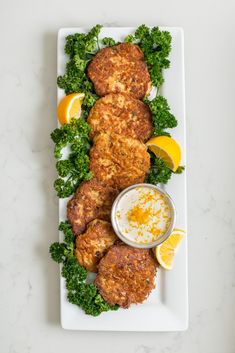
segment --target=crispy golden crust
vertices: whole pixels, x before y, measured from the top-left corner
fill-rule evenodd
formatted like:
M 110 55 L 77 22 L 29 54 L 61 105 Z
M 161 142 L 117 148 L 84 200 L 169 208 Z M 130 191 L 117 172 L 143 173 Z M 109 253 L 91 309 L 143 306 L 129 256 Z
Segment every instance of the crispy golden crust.
M 93 272 L 97 272 L 97 265 L 100 260 L 111 246 L 115 243 L 117 237 L 114 232 L 110 223 L 108 222 L 96 219 L 89 223 L 87 229 L 85 233 L 77 236 L 76 241 L 76 246 L 75 255 L 79 263 L 89 271 Z
M 152 131 L 152 122 L 150 110 L 143 102 L 134 98 L 129 95 L 121 93 L 116 94 L 109 94 L 97 101 L 89 113 L 88 122 L 91 125 L 92 129 L 91 137 L 100 132 L 113 132 L 127 137 L 131 137 L 142 141 L 146 141 L 150 138 Z
M 96 55 L 88 67 L 88 76 L 94 84 L 96 92 L 100 97 L 110 93 L 121 93 L 119 92 L 127 93 L 136 98 L 141 99 L 148 94 L 151 88 L 151 82 L 146 63 L 145 64 L 143 52 L 138 46 L 130 43 L 122 43 L 111 47 L 102 49 L 96 54 Z
M 75 235 L 81 234 L 85 229 L 87 224 L 91 221 L 97 218 L 104 220 L 110 220 L 110 215 L 112 204 L 118 193 L 118 191 L 112 187 L 104 184 L 94 178 L 89 181 L 83 182 L 77 190 L 75 196 L 68 202 L 67 209 L 67 216 L 69 221 L 72 226 L 73 231 Z
M 147 147 L 141 142 L 135 139 L 129 138 L 117 134 L 113 134 L 100 133 L 94 137 L 94 145 L 90 152 L 90 168 L 94 175 L 97 179 L 120 190 L 125 188 L 133 184 L 143 182 L 150 166 L 150 157 L 147 151 Z
M 95 284 L 99 291 L 106 301 L 112 305 L 117 304 L 124 308 L 128 308 L 132 304 L 142 303 L 149 295 L 151 291 L 155 286 L 154 281 L 156 273 L 156 262 L 148 249 L 139 249 L 131 247 L 127 245 L 114 245 L 100 262 L 98 266 L 98 274 L 95 280 Z

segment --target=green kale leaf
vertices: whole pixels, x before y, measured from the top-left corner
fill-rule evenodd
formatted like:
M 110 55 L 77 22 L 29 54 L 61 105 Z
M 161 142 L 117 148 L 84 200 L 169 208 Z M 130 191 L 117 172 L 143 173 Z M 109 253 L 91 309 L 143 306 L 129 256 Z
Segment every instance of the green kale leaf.
M 113 38 L 108 37 L 104 37 L 101 41 L 103 45 L 104 45 L 109 47 L 117 44 Z
M 155 156 L 153 152 L 150 152 L 150 169 L 149 173 L 146 178 L 145 182 L 151 184 L 156 185 L 161 184 L 165 184 L 170 180 L 172 175 L 175 174 L 180 174 L 184 171 L 185 167 L 183 166 L 179 166 L 177 170 L 174 172 L 169 168 L 163 160 Z
M 86 34 L 82 33 L 77 33 L 70 35 L 66 37 L 65 49 L 65 53 L 69 56 L 69 60 L 70 59 L 66 65 L 65 74 L 58 76 L 57 81 L 58 87 L 64 90 L 66 95 L 76 92 L 83 92 L 85 95 L 85 100 L 82 108 L 83 114 L 85 118 L 87 117 L 90 109 L 94 104 L 98 98 L 95 93 L 94 88 L 92 82 L 88 78 L 86 74 L 87 66 L 99 49 L 99 34 L 102 27 L 101 25 L 96 25 Z
M 59 230 L 63 232 L 65 237 L 63 243 L 53 243 L 50 247 L 50 252 L 52 259 L 58 263 L 62 263 L 62 268 L 61 273 L 66 282 L 67 296 L 69 302 L 76 305 L 85 311 L 86 314 L 94 316 L 98 316 L 103 312 L 111 310 L 116 310 L 120 307 L 116 305 L 109 305 L 99 293 L 96 287 L 91 283 L 87 283 L 87 270 L 79 264 L 74 254 L 75 244 L 75 237 L 73 234 L 71 226 L 67 221 L 60 223 Z
M 170 108 L 166 99 L 162 96 L 157 96 L 152 100 L 145 99 L 145 103 L 148 105 L 150 109 L 152 114 L 153 126 L 153 135 L 157 136 L 162 135 L 166 135 L 170 136 L 169 132 L 166 132 L 165 129 L 177 127 L 177 121 L 174 115 L 170 112 Z
M 62 126 L 54 130 L 50 136 L 55 144 L 54 155 L 57 160 L 56 167 L 59 177 L 54 183 L 54 187 L 57 193 L 58 197 L 63 198 L 70 196 L 73 193 L 83 180 L 88 180 L 92 178 L 92 174 L 89 168 L 89 159 L 88 154 L 90 147 L 90 140 L 89 135 L 91 128 L 82 117 L 79 119 L 72 119 L 70 123 Z M 62 159 L 62 149 L 66 147 L 69 148 L 70 152 L 67 159 Z
M 169 68 L 170 62 L 168 58 L 170 53 L 171 47 L 171 36 L 169 32 L 160 30 L 159 27 L 154 27 L 151 29 L 145 25 L 141 25 L 135 31 L 134 35 L 128 35 L 125 39 L 125 41 L 137 44 L 140 47 L 144 54 L 145 60 L 146 61 L 153 85 L 159 89 L 164 82 L 163 73 L 163 69 Z

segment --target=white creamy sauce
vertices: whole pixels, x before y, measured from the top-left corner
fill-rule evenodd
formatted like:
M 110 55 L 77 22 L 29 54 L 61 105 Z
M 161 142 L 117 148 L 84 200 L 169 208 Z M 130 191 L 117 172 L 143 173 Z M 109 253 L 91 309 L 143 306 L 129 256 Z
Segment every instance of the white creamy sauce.
M 119 201 L 116 210 L 116 219 L 117 225 L 121 233 L 128 239 L 139 244 L 144 244 L 154 242 L 157 238 L 166 233 L 170 226 L 171 220 L 171 215 L 170 206 L 166 197 L 157 190 L 146 186 L 139 186 L 124 194 L 123 196 Z

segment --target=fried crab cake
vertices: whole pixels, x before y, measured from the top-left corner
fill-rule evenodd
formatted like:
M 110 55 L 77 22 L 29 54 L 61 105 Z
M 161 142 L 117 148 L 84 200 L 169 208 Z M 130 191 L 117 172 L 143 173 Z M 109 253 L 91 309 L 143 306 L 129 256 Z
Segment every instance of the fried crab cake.
M 93 82 L 96 92 L 100 96 L 104 96 L 110 93 L 121 93 L 119 92 L 127 93 L 138 99 L 141 99 L 149 93 L 151 89 L 151 82 L 149 73 L 144 59 L 144 55 L 140 48 L 137 45 L 129 43 L 122 43 L 111 47 L 101 49 L 96 55 L 89 65 L 87 73 L 89 78 Z
M 157 265 L 156 262 L 148 249 L 139 249 L 125 245 L 114 245 L 101 260 L 98 266 L 98 274 L 95 280 L 95 284 L 103 298 L 111 305 L 117 304 L 123 308 L 127 308 L 132 304 L 142 303 L 149 295 L 152 290 L 155 286 L 154 282 L 155 278 Z
M 67 209 L 67 216 L 69 221 L 72 226 L 73 231 L 75 235 L 81 234 L 85 229 L 87 224 L 91 221 L 97 218 L 104 220 L 110 220 L 110 216 L 112 204 L 118 193 L 116 189 L 110 186 L 106 185 L 94 178 L 92 180 L 83 182 L 77 190 L 75 196 L 68 202 Z
M 94 137 L 94 144 L 90 151 L 90 169 L 97 179 L 120 190 L 134 184 L 143 182 L 150 166 L 150 156 L 145 145 L 140 141 L 120 135 L 112 133 L 113 134 L 100 133 Z
M 147 141 L 151 137 L 152 131 L 152 121 L 150 108 L 141 101 L 134 98 L 129 95 L 121 93 L 117 94 L 110 94 L 98 100 L 91 110 L 87 121 L 91 125 L 92 129 L 91 137 L 100 132 L 113 132 L 127 137 L 131 137 L 143 141 Z
M 96 219 L 91 222 L 88 225 L 86 232 L 82 234 L 77 236 L 76 240 L 76 244 L 75 255 L 80 265 L 84 267 L 89 271 L 93 272 L 97 272 L 97 265 L 100 260 L 111 246 L 114 244 L 117 239 L 117 237 L 112 228 L 111 223 L 97 219 Z

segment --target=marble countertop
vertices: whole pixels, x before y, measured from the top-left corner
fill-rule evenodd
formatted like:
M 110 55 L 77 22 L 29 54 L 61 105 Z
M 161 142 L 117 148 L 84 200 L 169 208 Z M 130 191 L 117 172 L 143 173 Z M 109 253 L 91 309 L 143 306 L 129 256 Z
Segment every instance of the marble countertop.
M 0 202 L 1 220 L 0 224 L 1 244 L 0 269 L 0 353 L 61 353 L 66 351 L 108 353 L 235 353 L 235 248 L 234 201 L 235 197 L 234 178 L 235 122 L 234 111 L 235 73 L 234 21 L 235 1 L 210 0 L 193 2 L 181 0 L 175 2 L 151 0 L 136 6 L 136 0 L 112 2 L 101 0 L 96 2 L 68 1 L 32 1 L 23 0 L 0 3 L 1 50 L 0 81 L 1 93 L 0 116 L 1 121 L 0 136 L 0 161 L 1 165 Z M 48 258 L 48 245 L 57 239 L 57 221 L 58 217 L 57 202 L 52 186 L 56 174 L 54 169 L 53 148 L 49 135 L 56 124 L 56 44 L 57 30 L 61 27 L 89 26 L 96 23 L 117 26 L 134 26 L 142 23 L 183 27 L 185 35 L 186 88 L 188 155 L 189 292 L 190 318 L 188 331 L 178 333 L 131 333 L 79 332 L 62 330 L 59 321 L 59 278 L 58 267 Z

